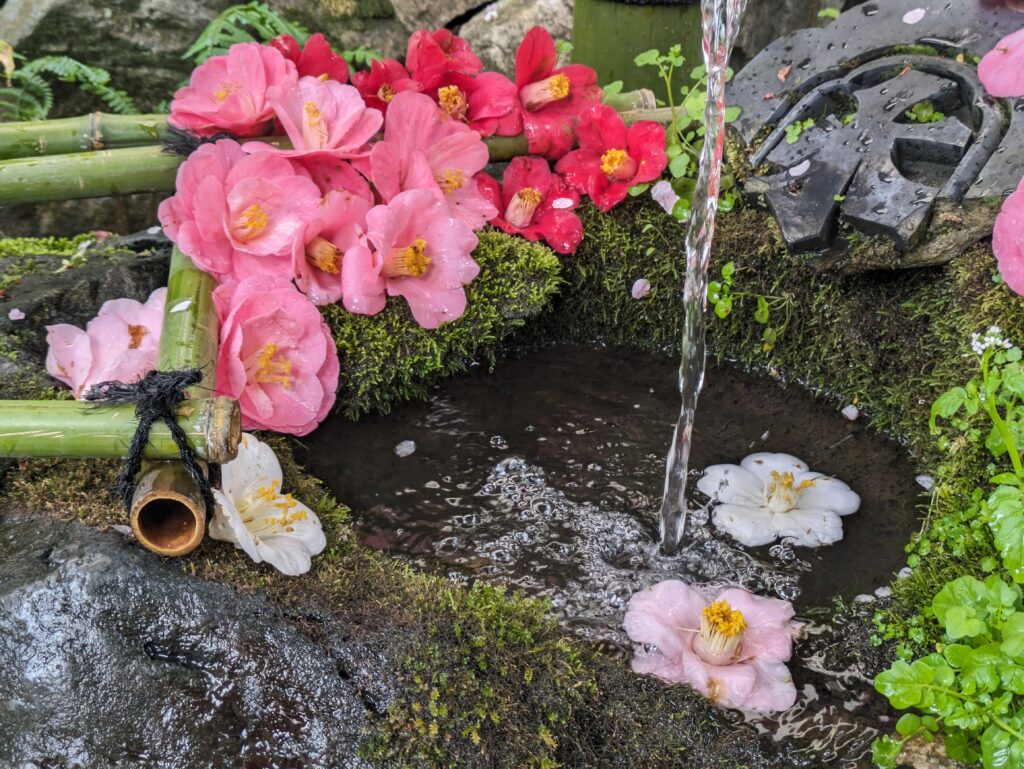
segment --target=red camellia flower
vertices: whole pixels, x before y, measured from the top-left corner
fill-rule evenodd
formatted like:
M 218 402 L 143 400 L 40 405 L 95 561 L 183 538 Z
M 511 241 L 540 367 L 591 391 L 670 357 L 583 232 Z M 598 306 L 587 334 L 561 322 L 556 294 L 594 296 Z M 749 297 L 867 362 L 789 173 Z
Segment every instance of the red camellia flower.
M 579 115 L 584 109 L 600 100 L 602 95 L 594 70 L 583 65 L 569 65 L 556 70 L 557 54 L 554 42 L 549 33 L 541 27 L 533 27 L 525 36 L 517 51 L 515 62 L 515 84 L 519 92 L 524 124 L 523 131 L 527 138 L 529 152 L 553 160 L 562 156 L 572 148 L 574 125 Z
M 390 102 L 397 93 L 410 90 L 415 91 L 421 90 L 420 84 L 411 78 L 410 74 L 401 63 L 394 59 L 372 60 L 370 70 L 353 72 L 351 77 L 352 83 L 359 91 L 368 107 L 376 108 L 385 114 Z
M 513 159 L 506 168 L 501 185 L 495 180 L 483 173 L 477 178 L 481 193 L 500 211 L 491 224 L 510 234 L 517 234 L 533 242 L 543 238 L 553 250 L 565 254 L 574 253 L 583 236 L 583 225 L 573 211 L 580 203 L 579 195 L 565 184 L 560 176 L 551 172 L 547 162 L 540 158 L 521 156 Z
M 347 83 L 349 78 L 349 68 L 347 62 L 340 56 L 333 52 L 330 45 L 322 33 L 316 33 L 309 37 L 304 47 L 300 47 L 292 35 L 282 34 L 270 41 L 269 45 L 281 52 L 285 58 L 293 62 L 296 66 L 299 76 L 310 76 L 322 79 L 334 80 L 340 83 Z
M 424 90 L 429 91 L 437 87 L 445 74 L 454 73 L 473 76 L 480 72 L 483 65 L 466 41 L 446 29 L 439 29 L 432 32 L 424 29 L 416 31 L 409 39 L 406 56 L 406 65 L 413 79 L 420 83 Z
M 558 162 L 555 170 L 564 174 L 569 184 L 586 193 L 600 210 L 606 212 L 625 198 L 631 186 L 657 179 L 667 165 L 664 128 L 653 121 L 640 121 L 627 128 L 616 110 L 606 105 L 596 104 L 587 109 L 581 116 L 575 129 L 579 148 L 569 153 Z
M 449 118 L 466 124 L 483 136 L 515 136 L 522 132 L 522 118 L 518 105 L 517 88 L 506 76 L 494 72 L 484 72 L 475 77 L 452 72 L 441 79 L 439 86 L 428 93 L 438 104 L 441 109 Z

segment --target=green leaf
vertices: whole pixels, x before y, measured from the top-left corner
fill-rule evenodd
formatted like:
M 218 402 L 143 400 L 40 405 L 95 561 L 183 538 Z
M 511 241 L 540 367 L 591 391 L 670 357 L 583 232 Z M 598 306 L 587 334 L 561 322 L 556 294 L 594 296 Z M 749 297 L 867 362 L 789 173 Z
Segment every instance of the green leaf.
M 929 424 L 930 428 L 934 432 L 936 428 L 936 417 L 942 417 L 947 419 L 957 413 L 967 399 L 968 395 L 966 390 L 962 387 L 954 387 L 939 396 L 933 404 L 931 408 L 931 414 Z
M 757 296 L 757 308 L 754 313 L 754 318 L 756 322 L 763 325 L 768 322 L 770 314 L 769 306 L 767 300 L 762 296 Z
M 991 525 L 994 532 L 994 542 L 1003 560 L 1003 564 L 1015 582 L 1024 584 L 1024 513 L 1019 512 L 1014 515 L 1010 515 L 992 521 Z
M 983 620 L 976 616 L 972 608 L 956 606 L 951 608 L 946 612 L 944 622 L 947 634 L 951 639 L 971 638 L 981 635 L 987 630 L 987 625 Z
M 872 760 L 879 769 L 893 769 L 896 765 L 903 748 L 903 743 L 888 736 L 884 736 L 875 740 L 872 745 Z
M 838 18 L 840 14 L 840 9 L 831 7 L 827 7 L 820 10 L 818 14 L 818 18 L 826 18 L 833 19 Z
M 634 64 L 639 67 L 646 66 L 657 65 L 660 52 L 658 49 L 650 49 L 634 57 Z
M 732 297 L 727 296 L 720 299 L 714 306 L 714 311 L 717 317 L 724 319 L 732 311 Z
M 728 281 L 735 273 L 736 266 L 734 261 L 731 260 L 722 266 L 721 271 L 722 276 Z
M 731 123 L 738 119 L 743 110 L 739 107 L 726 107 L 724 111 L 724 119 L 726 123 Z
M 980 757 L 979 746 L 976 740 L 973 740 L 969 734 L 961 730 L 947 731 L 944 746 L 948 757 L 952 759 L 968 765 L 976 763 Z
M 648 190 L 651 185 L 648 183 L 641 183 L 633 186 L 629 188 L 628 193 L 631 197 L 636 197 L 642 194 Z
M 912 736 L 921 729 L 922 722 L 921 717 L 913 713 L 906 713 L 898 720 L 895 726 L 896 732 L 904 737 L 908 737 Z
M 1024 612 L 1015 612 L 1006 621 L 1001 628 L 1002 634 L 1002 641 L 1000 645 L 1000 650 L 1009 657 L 1017 658 L 1024 656 Z
M 932 609 L 937 619 L 947 630 L 953 638 L 969 637 L 976 634 L 967 631 L 977 628 L 978 624 L 968 624 L 968 620 L 973 619 L 979 620 L 987 615 L 988 591 L 984 583 L 970 576 L 964 576 L 947 583 L 933 599 Z M 957 629 L 955 635 L 950 627 L 951 623 Z M 979 633 L 984 631 L 983 622 Z
M 619 94 L 623 88 L 623 81 L 617 80 L 602 86 L 603 96 L 603 101 L 607 102 L 609 98 Z
M 981 734 L 981 758 L 983 769 L 1024 769 L 1024 740 L 1019 739 L 1013 734 L 996 724 L 992 724 Z M 1024 729 L 1023 719 L 1015 718 L 1008 725 L 1018 733 Z
M 674 158 L 669 164 L 669 172 L 675 177 L 681 177 L 685 176 L 690 162 L 689 154 L 683 153 Z

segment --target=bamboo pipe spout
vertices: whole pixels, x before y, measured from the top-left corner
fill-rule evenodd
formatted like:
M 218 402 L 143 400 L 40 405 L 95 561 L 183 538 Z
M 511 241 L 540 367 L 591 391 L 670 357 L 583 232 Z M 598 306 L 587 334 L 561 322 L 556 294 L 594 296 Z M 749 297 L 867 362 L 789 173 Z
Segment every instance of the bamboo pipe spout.
M 205 503 L 194 481 L 182 472 L 182 464 L 175 462 L 158 462 L 151 464 L 138 480 L 130 511 L 130 526 L 137 540 L 146 548 L 161 555 L 171 557 L 185 555 L 198 547 L 204 537 L 206 525 Z

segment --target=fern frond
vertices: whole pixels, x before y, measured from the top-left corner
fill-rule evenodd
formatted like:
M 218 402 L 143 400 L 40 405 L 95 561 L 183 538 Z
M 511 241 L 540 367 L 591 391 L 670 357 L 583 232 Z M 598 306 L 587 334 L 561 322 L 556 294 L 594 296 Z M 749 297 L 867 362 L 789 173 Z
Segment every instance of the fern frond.
M 286 20 L 276 14 L 264 3 L 254 0 L 248 3 L 229 7 L 209 23 L 189 49 L 181 57 L 185 59 L 192 59 L 198 66 L 212 56 L 224 54 L 234 44 L 244 42 L 266 42 L 282 34 L 289 34 L 303 46 L 310 34 L 309 30 L 297 23 Z

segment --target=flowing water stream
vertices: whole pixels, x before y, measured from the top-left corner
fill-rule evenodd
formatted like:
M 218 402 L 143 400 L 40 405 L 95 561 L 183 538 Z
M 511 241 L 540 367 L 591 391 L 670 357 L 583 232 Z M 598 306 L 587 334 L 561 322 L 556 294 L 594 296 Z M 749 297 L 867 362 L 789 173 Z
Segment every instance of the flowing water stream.
M 668 556 L 677 550 L 684 532 L 687 506 L 685 492 L 692 435 L 697 402 L 703 385 L 705 364 L 705 310 L 709 263 L 714 232 L 725 140 L 725 90 L 727 66 L 747 0 L 702 0 L 703 52 L 707 74 L 707 98 L 704 121 L 705 135 L 699 162 L 699 170 L 685 246 L 687 263 L 683 295 L 685 322 L 681 347 L 682 357 L 679 370 L 679 388 L 683 402 L 666 465 L 664 489 L 660 512 L 661 547 Z

